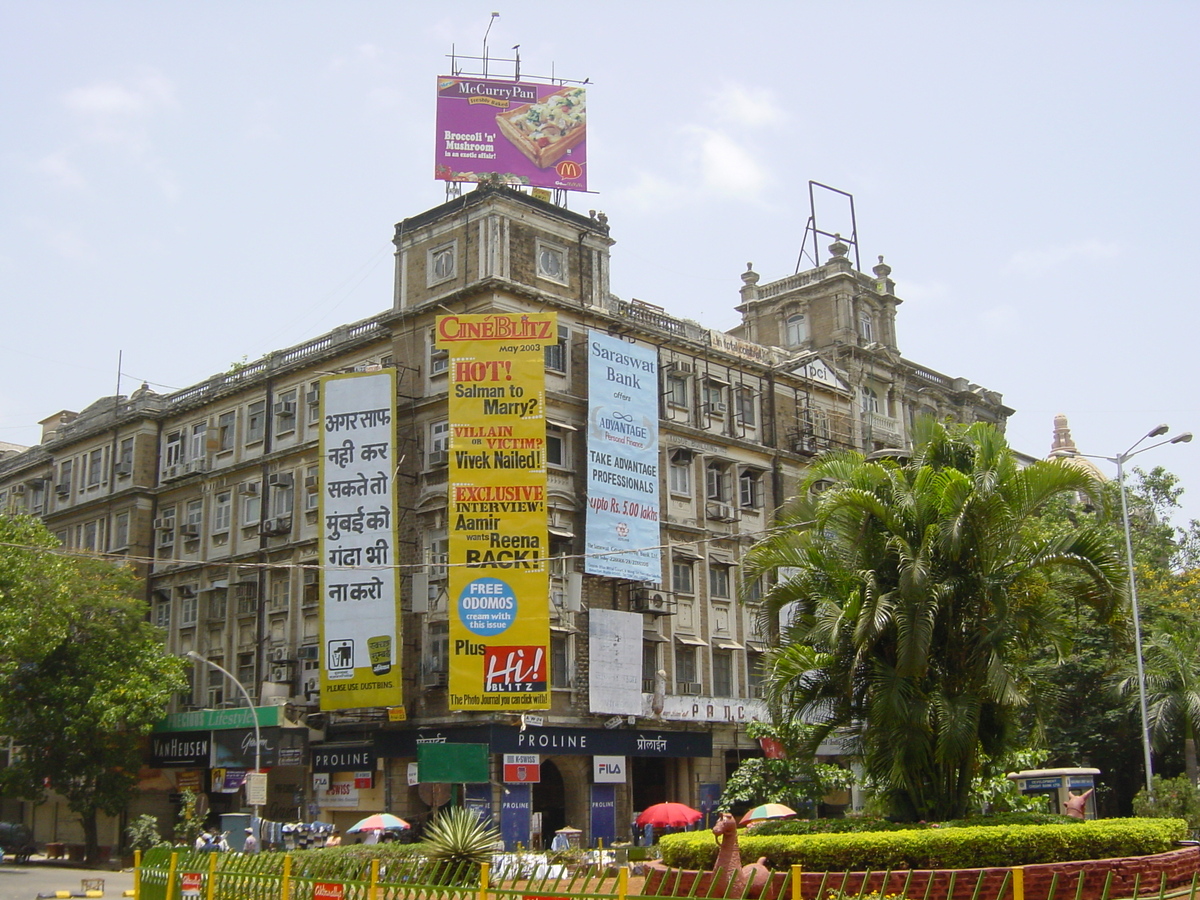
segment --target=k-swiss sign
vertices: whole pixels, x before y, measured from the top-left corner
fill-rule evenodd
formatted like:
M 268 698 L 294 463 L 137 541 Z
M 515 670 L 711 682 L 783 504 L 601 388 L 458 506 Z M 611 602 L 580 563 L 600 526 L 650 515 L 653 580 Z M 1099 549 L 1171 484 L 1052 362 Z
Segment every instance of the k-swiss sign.
M 508 783 L 540 783 L 540 756 L 536 754 L 504 754 L 503 765 L 503 782 Z

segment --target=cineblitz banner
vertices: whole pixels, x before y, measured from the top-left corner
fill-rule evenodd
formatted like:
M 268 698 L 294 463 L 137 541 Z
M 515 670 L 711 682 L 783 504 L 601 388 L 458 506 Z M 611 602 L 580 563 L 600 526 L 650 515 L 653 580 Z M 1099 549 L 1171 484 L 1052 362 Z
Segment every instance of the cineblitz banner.
M 558 340 L 555 314 L 490 314 L 438 317 L 437 345 L 449 353 L 449 549 L 450 645 L 449 704 L 451 709 L 540 709 L 549 707 L 549 632 L 545 444 L 544 347 Z
M 486 175 L 499 175 L 504 182 L 554 189 L 587 190 L 586 142 L 586 93 L 584 87 L 442 76 L 437 81 L 435 177 L 440 180 L 474 182 Z
M 399 580 L 395 566 L 397 541 L 395 468 L 395 385 L 392 371 L 327 376 L 321 380 L 320 459 L 321 644 L 324 649 L 321 671 L 320 709 L 327 710 L 401 705 L 402 699 Z
M 659 506 L 658 364 L 656 350 L 592 330 L 588 336 L 589 394 L 587 453 L 587 483 L 588 497 L 585 572 L 620 579 L 657 583 L 661 580 Z

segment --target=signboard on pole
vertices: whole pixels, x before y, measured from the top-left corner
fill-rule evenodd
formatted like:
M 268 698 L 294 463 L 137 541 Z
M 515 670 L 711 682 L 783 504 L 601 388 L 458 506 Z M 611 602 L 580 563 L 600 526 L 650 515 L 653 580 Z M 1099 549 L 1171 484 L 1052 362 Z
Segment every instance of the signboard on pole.
M 395 706 L 402 704 L 399 575 L 395 567 L 397 542 L 394 373 L 386 371 L 328 376 L 321 378 L 320 459 L 321 645 L 323 649 L 320 700 L 321 710 Z
M 585 191 L 587 187 L 586 136 L 586 94 L 585 87 L 444 76 L 437 79 L 435 176 L 438 180 L 477 182 L 484 176 L 498 176 L 506 183 L 556 189 Z
M 449 563 L 450 628 L 449 707 L 455 710 L 529 710 L 549 708 L 549 583 L 546 559 L 548 546 L 546 489 L 544 345 L 557 343 L 556 314 L 499 313 L 479 315 L 445 315 L 437 318 L 437 342 L 449 355 Z
M 658 367 L 656 350 L 593 330 L 588 336 L 589 394 L 587 453 L 586 573 L 621 579 L 656 583 L 661 581 L 659 507 L 659 453 Z
M 252 806 L 264 806 L 268 804 L 267 789 L 268 774 L 264 772 L 249 772 L 246 776 L 245 784 L 246 790 L 246 804 Z

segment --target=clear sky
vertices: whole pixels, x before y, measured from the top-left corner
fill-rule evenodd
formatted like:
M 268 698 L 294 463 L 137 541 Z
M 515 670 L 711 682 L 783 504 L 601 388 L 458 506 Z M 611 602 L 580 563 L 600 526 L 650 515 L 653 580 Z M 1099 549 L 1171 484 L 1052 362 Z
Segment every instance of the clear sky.
M 904 302 L 898 317 L 899 346 L 908 359 L 1000 392 L 1017 413 L 1009 427 L 1014 446 L 1037 456 L 1049 451 L 1053 415 L 1066 412 L 1083 451 L 1115 455 L 1159 422 L 1200 431 L 1195 374 L 1197 225 L 1200 98 L 1200 4 L 1193 2 L 791 2 L 415 3 L 404 0 L 144 2 L 0 2 L 0 441 L 35 444 L 38 420 L 115 392 L 122 351 L 122 394 L 147 381 L 161 391 L 190 385 L 231 366 L 390 307 L 393 223 L 442 202 L 445 186 L 433 179 L 434 86 L 452 48 L 477 56 L 493 10 L 490 52 L 505 56 L 519 42 L 523 73 L 589 79 L 589 194 L 570 197 L 572 209 L 606 211 L 615 240 L 611 288 L 718 329 L 734 327 L 741 273 L 749 260 L 766 282 L 794 272 L 808 212 L 809 178 L 854 194 L 864 269 L 884 253 Z M 1200 440 L 1149 452 L 1137 462 L 1163 464 L 1184 478 L 1186 516 L 1200 518 Z M 823 229 L 842 229 L 834 206 L 819 210 Z

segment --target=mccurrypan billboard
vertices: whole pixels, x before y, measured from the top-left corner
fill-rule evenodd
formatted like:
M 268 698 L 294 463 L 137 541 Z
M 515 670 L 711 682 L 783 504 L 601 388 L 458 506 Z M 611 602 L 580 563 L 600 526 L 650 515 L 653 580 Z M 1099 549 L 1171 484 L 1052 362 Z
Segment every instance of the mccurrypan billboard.
M 479 181 L 484 176 L 497 174 L 505 183 L 566 190 L 586 190 L 586 108 L 584 87 L 440 76 L 438 82 L 435 178 L 448 181 Z

